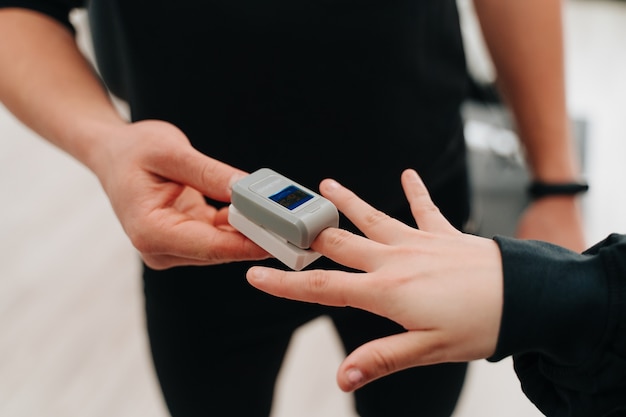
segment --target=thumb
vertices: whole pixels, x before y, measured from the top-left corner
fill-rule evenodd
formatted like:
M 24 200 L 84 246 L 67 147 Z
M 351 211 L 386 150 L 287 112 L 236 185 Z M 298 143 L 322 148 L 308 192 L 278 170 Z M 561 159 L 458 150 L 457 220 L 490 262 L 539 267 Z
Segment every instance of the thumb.
M 348 355 L 340 366 L 337 373 L 337 383 L 344 392 L 351 392 L 377 379 L 396 372 L 413 367 L 444 362 L 444 356 L 441 350 L 442 345 L 438 331 L 433 330 L 413 331 L 394 335 L 372 341 L 361 346 Z
M 155 173 L 173 181 L 189 186 L 197 190 L 207 197 L 220 201 L 230 201 L 231 189 L 233 183 L 247 175 L 247 173 L 217 160 L 207 156 L 190 146 L 184 146 L 177 148 L 169 154 L 167 163 L 154 164 L 153 168 Z

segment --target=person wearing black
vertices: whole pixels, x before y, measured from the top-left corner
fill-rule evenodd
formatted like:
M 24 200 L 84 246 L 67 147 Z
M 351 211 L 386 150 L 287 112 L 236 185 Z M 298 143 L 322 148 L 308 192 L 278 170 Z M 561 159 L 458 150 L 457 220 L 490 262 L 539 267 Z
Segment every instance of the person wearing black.
M 302 2 L 177 1 L 173 2 L 97 0 L 79 1 L 0 0 L 0 100 L 26 125 L 86 165 L 97 175 L 126 233 L 143 258 L 147 325 L 155 368 L 171 415 L 266 415 L 270 413 L 275 380 L 294 329 L 321 315 L 331 316 L 347 352 L 369 340 L 403 330 L 395 323 L 355 309 L 336 309 L 277 299 L 256 292 L 242 279 L 251 262 L 269 258 L 268 254 L 226 224 L 231 182 L 260 167 L 269 167 L 312 189 L 322 177 L 334 176 L 392 216 L 409 222 L 413 220 L 395 176 L 406 166 L 420 170 L 442 212 L 460 229 L 469 214 L 468 181 L 460 107 L 467 94 L 467 72 L 455 0 Z M 514 111 L 534 179 L 551 184 L 570 183 L 579 176 L 570 141 L 565 106 L 559 1 L 527 1 L 523 5 L 481 0 L 476 5 L 506 99 Z M 356 393 L 356 410 L 363 416 L 412 415 L 449 416 L 453 411 L 464 380 L 466 364 L 460 363 L 408 370 L 377 382 Z M 574 196 L 559 196 L 531 205 L 520 222 L 519 234 L 582 248 L 582 230 Z M 97 64 L 97 76 L 76 46 L 68 13 L 76 7 L 87 7 Z M 109 92 L 128 102 L 130 122 L 121 117 L 109 100 Z M 336 268 L 337 264 L 320 260 L 315 267 Z
M 353 221 L 369 239 L 335 228 L 323 230 L 311 247 L 341 264 L 364 272 L 320 271 L 291 272 L 255 267 L 248 272 L 248 281 L 257 288 L 277 296 L 334 306 L 354 306 L 397 321 L 407 330 L 403 334 L 382 338 L 359 347 L 342 362 L 337 375 L 339 386 L 346 391 L 352 391 L 398 370 L 427 365 L 482 359 L 497 361 L 513 355 L 514 366 L 524 393 L 548 417 L 623 416 L 626 412 L 626 247 L 626 234 L 612 234 L 581 254 L 547 242 L 498 236 L 492 239 L 463 234 L 449 224 L 430 199 L 426 188 L 415 171 L 407 170 L 401 176 L 419 231 L 380 212 L 334 181 L 326 180 L 321 185 L 322 193 Z

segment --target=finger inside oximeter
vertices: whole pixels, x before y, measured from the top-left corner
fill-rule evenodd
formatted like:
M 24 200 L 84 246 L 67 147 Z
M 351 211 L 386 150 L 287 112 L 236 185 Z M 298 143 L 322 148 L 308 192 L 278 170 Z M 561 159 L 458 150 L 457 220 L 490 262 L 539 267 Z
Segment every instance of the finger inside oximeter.
M 231 225 L 255 243 L 263 248 L 291 269 L 298 271 L 302 269 L 320 257 L 320 254 L 310 249 L 302 249 L 288 242 L 284 239 L 268 230 L 256 224 L 244 216 L 231 204 L 229 210 L 228 220 Z

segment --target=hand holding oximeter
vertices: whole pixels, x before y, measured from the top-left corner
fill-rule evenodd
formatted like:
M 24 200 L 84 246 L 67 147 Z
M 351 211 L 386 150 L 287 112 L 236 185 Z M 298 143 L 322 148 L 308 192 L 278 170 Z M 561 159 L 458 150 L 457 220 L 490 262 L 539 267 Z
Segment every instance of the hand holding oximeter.
M 322 255 L 308 248 L 322 230 L 328 227 L 338 227 L 339 215 L 335 206 L 322 196 L 268 168 L 262 168 L 235 183 L 232 189 L 232 200 L 229 210 L 229 223 L 239 231 L 292 269 L 300 270 Z

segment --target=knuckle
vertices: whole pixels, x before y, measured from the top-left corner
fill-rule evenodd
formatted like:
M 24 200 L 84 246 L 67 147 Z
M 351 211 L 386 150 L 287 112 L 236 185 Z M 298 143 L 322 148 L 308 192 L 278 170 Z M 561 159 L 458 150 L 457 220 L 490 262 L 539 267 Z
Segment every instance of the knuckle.
M 342 229 L 334 229 L 332 234 L 329 234 L 329 236 L 326 240 L 326 245 L 333 247 L 340 247 L 344 245 L 352 236 L 352 234 L 346 230 Z
M 216 167 L 212 164 L 204 163 L 200 169 L 200 172 L 198 177 L 200 181 L 202 187 L 206 189 L 210 189 L 215 181 L 218 174 Z
M 441 213 L 439 208 L 431 201 L 429 201 L 429 202 L 421 204 L 419 204 L 416 208 L 417 211 L 422 213 L 439 214 Z
M 389 216 L 385 213 L 379 210 L 372 210 L 367 213 L 366 212 L 365 221 L 368 226 L 374 226 L 389 219 Z
M 164 270 L 169 268 L 173 266 L 170 262 L 165 261 L 162 257 L 156 256 L 146 255 L 142 255 L 142 259 L 145 264 L 150 268 L 154 270 Z
M 420 349 L 421 353 L 420 354 L 423 362 L 431 364 L 449 362 L 451 358 L 449 356 L 450 348 L 450 344 L 443 333 L 432 330 L 427 342 L 423 343 Z
M 153 253 L 156 251 L 154 239 L 150 239 L 148 235 L 137 228 L 129 228 L 126 232 L 133 246 L 143 255 L 148 255 Z
M 375 365 L 376 369 L 378 369 L 379 373 L 383 375 L 391 373 L 398 369 L 398 362 L 392 352 L 386 351 L 382 351 L 377 349 L 373 353 L 372 358 Z
M 319 293 L 323 292 L 328 288 L 329 281 L 326 275 L 325 277 L 324 271 L 320 270 L 311 270 L 308 279 L 308 286 L 310 291 L 314 293 Z

